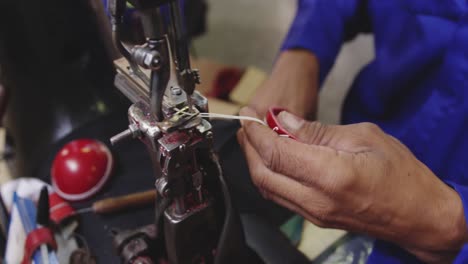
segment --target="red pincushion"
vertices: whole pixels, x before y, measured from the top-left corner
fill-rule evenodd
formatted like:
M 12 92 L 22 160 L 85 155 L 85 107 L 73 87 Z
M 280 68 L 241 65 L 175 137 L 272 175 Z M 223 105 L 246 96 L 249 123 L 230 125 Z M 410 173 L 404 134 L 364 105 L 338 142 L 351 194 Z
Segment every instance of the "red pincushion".
M 294 135 L 290 133 L 282 126 L 277 117 L 283 111 L 287 111 L 286 109 L 277 107 L 271 107 L 267 113 L 266 118 L 266 122 L 269 127 L 275 132 L 279 135 L 282 136 L 288 137 L 295 140 L 299 140 Z
M 90 197 L 99 191 L 107 181 L 111 173 L 113 165 L 113 157 L 106 145 L 96 140 L 90 139 L 78 139 L 70 142 L 63 147 L 57 154 L 53 162 L 51 170 L 52 184 L 56 192 L 64 199 L 72 201 L 82 200 Z

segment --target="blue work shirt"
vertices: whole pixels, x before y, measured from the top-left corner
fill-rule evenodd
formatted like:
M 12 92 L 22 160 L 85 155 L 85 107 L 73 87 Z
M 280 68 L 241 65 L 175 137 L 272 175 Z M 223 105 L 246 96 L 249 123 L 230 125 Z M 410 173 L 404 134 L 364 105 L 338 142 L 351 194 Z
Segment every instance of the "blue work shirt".
M 461 197 L 467 217 L 468 201 L 468 15 L 468 4 L 466 0 L 299 0 L 298 12 L 282 49 L 303 48 L 309 50 L 315 54 L 320 64 L 320 81 L 322 82 L 330 70 L 343 42 L 352 38 L 361 32 L 373 32 L 375 41 L 375 58 L 357 76 L 345 101 L 342 111 L 342 122 L 346 124 L 366 121 L 375 123 L 388 133 L 399 139 L 425 164 L 440 178 L 455 189 Z M 418 263 L 418 259 L 396 246 L 384 241 L 377 241 L 367 263 Z M 457 260 L 460 263 L 468 263 L 468 246 L 459 253 Z

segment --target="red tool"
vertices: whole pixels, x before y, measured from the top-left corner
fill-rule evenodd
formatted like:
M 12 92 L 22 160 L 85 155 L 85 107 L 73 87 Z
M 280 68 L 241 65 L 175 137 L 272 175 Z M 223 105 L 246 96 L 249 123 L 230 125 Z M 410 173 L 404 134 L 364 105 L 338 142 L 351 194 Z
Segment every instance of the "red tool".
M 46 227 L 41 227 L 30 232 L 27 236 L 25 243 L 25 252 L 23 257 L 22 264 L 26 264 L 31 263 L 31 260 L 35 251 L 39 249 L 42 245 L 46 245 L 53 250 L 57 250 L 57 245 L 53 234 L 51 229 Z
M 287 111 L 286 109 L 277 107 L 271 107 L 267 113 L 266 118 L 266 122 L 269 127 L 278 134 L 278 135 L 287 137 L 295 140 L 299 140 L 295 136 L 288 132 L 280 123 L 277 117 L 283 111 Z
M 54 237 L 52 230 L 50 227 L 50 218 L 49 197 L 48 190 L 45 185 L 41 190 L 37 206 L 37 217 L 36 215 L 37 228 L 32 231 L 28 233 L 25 243 L 25 253 L 23 257 L 22 264 L 30 263 L 36 251 L 40 254 L 41 263 L 49 263 L 49 250 L 57 251 L 57 244 Z
M 57 192 L 52 192 L 49 196 L 50 218 L 55 224 L 59 224 L 66 219 L 67 219 L 72 216 L 75 215 L 75 211 L 73 207 L 56 193 Z

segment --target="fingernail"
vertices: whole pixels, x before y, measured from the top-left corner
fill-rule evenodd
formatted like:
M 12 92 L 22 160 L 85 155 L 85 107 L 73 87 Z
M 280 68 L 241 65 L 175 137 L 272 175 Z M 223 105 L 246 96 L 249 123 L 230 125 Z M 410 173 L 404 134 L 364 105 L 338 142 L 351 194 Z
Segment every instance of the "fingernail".
M 305 121 L 301 118 L 294 115 L 286 111 L 282 111 L 278 116 L 278 119 L 281 125 L 289 132 L 293 133 L 297 131 L 301 128 Z

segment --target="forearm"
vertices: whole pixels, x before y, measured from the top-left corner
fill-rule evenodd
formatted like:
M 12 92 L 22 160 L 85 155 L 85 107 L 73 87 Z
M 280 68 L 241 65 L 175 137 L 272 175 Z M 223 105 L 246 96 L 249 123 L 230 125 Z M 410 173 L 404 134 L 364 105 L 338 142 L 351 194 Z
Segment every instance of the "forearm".
M 362 18 L 367 17 L 365 1 L 361 0 L 338 1 L 320 0 L 300 0 L 296 16 L 282 46 L 282 52 L 279 56 L 270 77 L 258 90 L 250 104 L 261 116 L 265 114 L 268 108 L 272 106 L 278 106 L 283 107 L 300 116 L 314 119 L 316 114 L 318 88 L 332 66 L 343 41 L 348 37 L 355 35 L 362 30 Z
M 367 5 L 368 1 L 362 0 L 331 1 L 329 0 L 298 0 L 298 6 L 296 16 L 292 23 L 281 49 L 282 50 L 298 49 L 298 48 L 307 50 L 314 53 L 320 63 L 321 72 L 320 70 L 319 83 L 322 84 L 333 65 L 336 57 L 344 41 L 351 39 L 360 32 L 368 32 L 370 27 L 370 22 Z
M 311 52 L 297 49 L 284 51 L 280 54 L 275 64 L 270 76 L 257 90 L 250 104 L 255 109 L 260 113 L 264 114 L 268 108 L 274 106 L 283 107 L 300 116 L 311 118 L 315 116 L 317 107 L 318 89 L 318 79 L 319 67 L 317 58 Z

